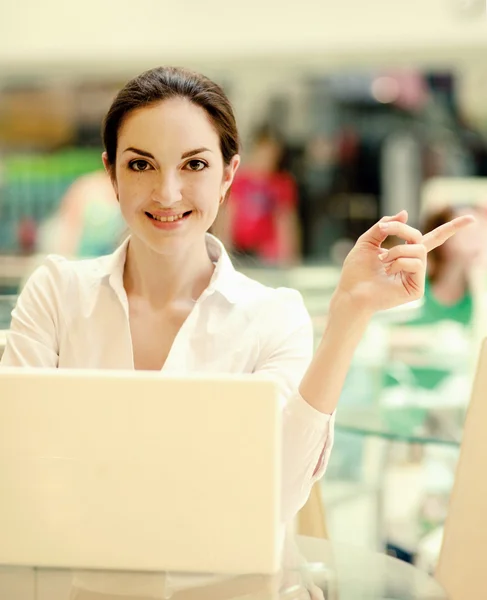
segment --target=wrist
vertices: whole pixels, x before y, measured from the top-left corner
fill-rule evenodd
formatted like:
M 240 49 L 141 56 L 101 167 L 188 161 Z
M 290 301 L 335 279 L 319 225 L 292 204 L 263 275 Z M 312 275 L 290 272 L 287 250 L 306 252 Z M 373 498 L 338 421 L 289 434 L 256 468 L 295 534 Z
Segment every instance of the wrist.
M 367 327 L 374 313 L 374 312 L 347 292 L 337 289 L 332 296 L 329 307 L 328 316 L 329 322 L 334 321 L 345 323 L 350 326 L 357 326 L 364 329 Z

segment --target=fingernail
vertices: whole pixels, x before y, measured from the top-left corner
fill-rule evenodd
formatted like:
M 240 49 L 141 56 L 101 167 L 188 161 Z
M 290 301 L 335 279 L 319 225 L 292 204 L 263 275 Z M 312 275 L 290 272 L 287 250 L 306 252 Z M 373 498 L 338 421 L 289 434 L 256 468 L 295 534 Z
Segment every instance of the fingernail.
M 388 257 L 389 253 L 389 251 L 387 250 L 382 250 L 380 254 L 379 253 L 379 258 L 382 262 L 383 261 Z
M 390 224 L 386 222 L 384 223 L 379 223 L 379 228 L 382 230 L 386 230 L 388 229 Z

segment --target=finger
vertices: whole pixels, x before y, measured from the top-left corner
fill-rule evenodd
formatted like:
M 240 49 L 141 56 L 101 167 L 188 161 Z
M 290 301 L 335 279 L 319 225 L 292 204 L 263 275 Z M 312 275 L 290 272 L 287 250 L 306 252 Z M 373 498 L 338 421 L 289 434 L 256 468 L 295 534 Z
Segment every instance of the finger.
M 475 222 L 475 217 L 471 215 L 463 215 L 465 216 L 458 217 L 447 223 L 438 227 L 432 231 L 423 236 L 422 242 L 426 248 L 428 252 L 441 245 L 457 232 L 467 226 Z
M 391 235 L 398 237 L 409 243 L 415 244 L 419 244 L 423 241 L 423 236 L 420 231 L 404 223 L 397 221 L 391 221 L 389 222 L 385 222 L 379 223 L 379 227 L 385 238 Z
M 400 212 L 393 216 L 383 216 L 378 223 L 389 222 L 394 221 L 407 222 L 408 218 L 408 212 L 405 210 L 400 211 Z
M 393 216 L 385 216 L 368 230 L 360 236 L 359 241 L 371 243 L 378 246 L 386 239 L 388 234 L 386 234 L 380 229 L 380 224 L 385 223 L 396 221 L 406 223 L 408 219 L 408 212 L 404 210 L 399 213 Z
M 396 274 L 402 271 L 407 273 L 414 274 L 419 273 L 425 270 L 425 264 L 423 260 L 419 258 L 399 258 L 385 267 L 385 270 L 388 275 Z
M 392 262 L 397 259 L 402 257 L 407 258 L 419 258 L 425 261 L 427 254 L 426 247 L 422 244 L 399 244 L 388 250 L 382 249 L 378 258 L 386 264 Z

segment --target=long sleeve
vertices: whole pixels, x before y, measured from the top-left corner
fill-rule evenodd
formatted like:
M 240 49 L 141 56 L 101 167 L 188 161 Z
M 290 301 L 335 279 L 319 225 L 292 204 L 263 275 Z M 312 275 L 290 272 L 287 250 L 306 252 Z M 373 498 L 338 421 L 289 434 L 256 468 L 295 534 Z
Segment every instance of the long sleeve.
M 325 472 L 329 459 L 333 442 L 334 415 L 324 414 L 311 407 L 301 396 L 298 391 L 299 384 L 311 361 L 313 349 L 313 333 L 311 321 L 300 294 L 294 290 L 278 289 L 277 301 L 264 309 L 269 311 L 269 318 L 273 331 L 266 333 L 266 339 L 262 341 L 261 358 L 254 373 L 269 375 L 278 385 L 283 402 L 282 497 L 282 517 L 284 521 L 290 521 L 305 503 L 313 485 Z
M 56 264 L 59 259 L 50 256 L 45 263 L 36 270 L 28 280 L 18 299 L 17 303 L 12 313 L 11 327 L 7 335 L 6 347 L 1 360 L 1 366 L 25 367 L 57 367 L 59 351 L 59 330 L 60 320 L 58 308 L 58 300 L 59 288 L 57 280 L 58 271 Z

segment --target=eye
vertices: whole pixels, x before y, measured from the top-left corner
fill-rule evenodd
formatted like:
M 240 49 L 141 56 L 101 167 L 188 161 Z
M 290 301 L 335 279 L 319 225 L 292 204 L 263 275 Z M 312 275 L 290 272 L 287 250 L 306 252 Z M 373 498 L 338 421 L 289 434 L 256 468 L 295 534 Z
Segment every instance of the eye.
M 141 159 L 136 159 L 138 160 L 131 161 L 129 164 L 129 168 L 134 171 L 139 172 L 148 170 L 153 167 L 145 160 Z
M 185 167 L 189 168 L 189 170 L 194 171 L 200 171 L 208 167 L 207 163 L 199 159 L 193 159 L 186 163 Z

